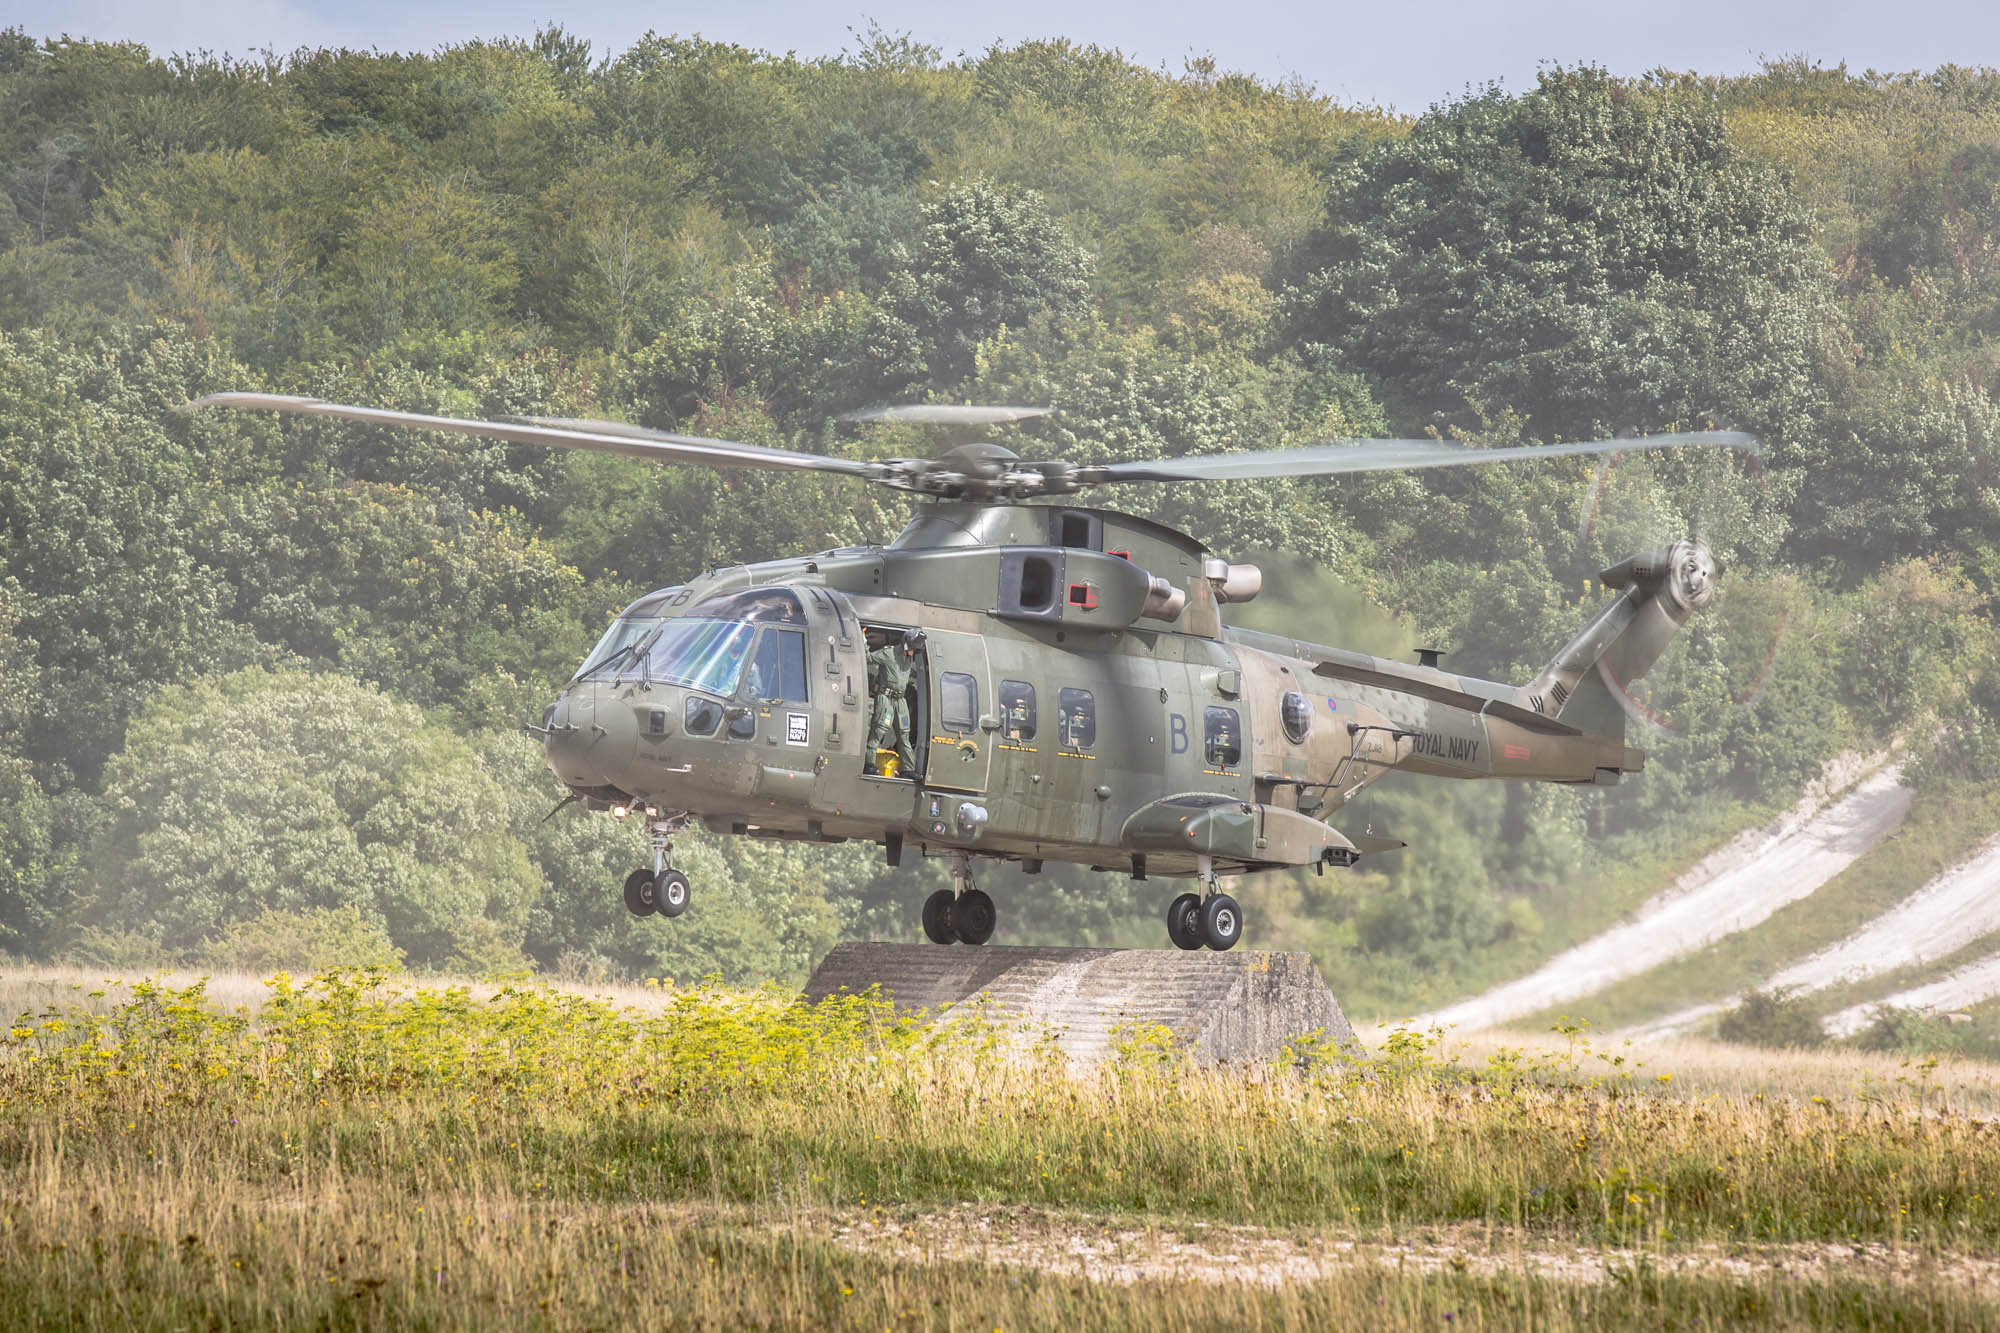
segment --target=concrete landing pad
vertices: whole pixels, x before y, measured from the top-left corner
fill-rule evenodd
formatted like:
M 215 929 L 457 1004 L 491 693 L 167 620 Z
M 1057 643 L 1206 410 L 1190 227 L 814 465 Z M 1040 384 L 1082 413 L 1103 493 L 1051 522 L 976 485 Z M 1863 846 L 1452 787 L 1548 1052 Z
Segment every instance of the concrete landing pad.
M 936 1011 L 952 1005 L 938 1020 L 950 1023 L 957 1012 L 977 1012 L 996 1022 L 1020 1022 L 1031 1041 L 1046 1033 L 1075 1061 L 1092 1064 L 1108 1055 L 1122 1030 L 1161 1024 L 1174 1032 L 1197 1061 L 1271 1066 L 1282 1060 L 1285 1045 L 1316 1030 L 1345 1048 L 1356 1043 L 1351 1026 L 1306 952 L 1138 950 L 846 942 L 836 945 L 812 975 L 802 996 L 810 1002 L 879 985 L 900 1011 Z

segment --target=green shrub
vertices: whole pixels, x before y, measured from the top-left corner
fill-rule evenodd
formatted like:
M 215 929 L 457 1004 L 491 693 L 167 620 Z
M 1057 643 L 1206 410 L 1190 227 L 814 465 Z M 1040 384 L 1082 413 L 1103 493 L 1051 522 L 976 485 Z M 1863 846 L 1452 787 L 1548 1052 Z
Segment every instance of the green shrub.
M 1752 991 L 1720 1020 L 1716 1034 L 1723 1040 L 1742 1044 L 1769 1047 L 1800 1048 L 1824 1045 L 1826 1039 L 1817 1013 L 1803 996 L 1793 988 L 1778 988 L 1770 991 Z
M 1905 1052 L 1915 1054 L 1947 1054 L 1978 1058 L 1993 1058 L 2000 1053 L 2000 1043 L 1974 1025 L 1913 1009 L 1883 1005 L 1875 1010 L 1868 1025 L 1852 1038 L 1852 1044 L 1863 1050 L 1882 1052 Z
M 140 931 L 92 926 L 82 929 L 59 954 L 57 960 L 65 964 L 129 972 L 171 967 L 179 963 L 178 955 L 159 941 Z
M 292 910 L 273 909 L 231 924 L 219 939 L 199 950 L 200 960 L 220 968 L 269 974 L 282 970 L 306 975 L 345 966 L 401 971 L 405 957 L 378 924 L 364 917 L 356 907 Z

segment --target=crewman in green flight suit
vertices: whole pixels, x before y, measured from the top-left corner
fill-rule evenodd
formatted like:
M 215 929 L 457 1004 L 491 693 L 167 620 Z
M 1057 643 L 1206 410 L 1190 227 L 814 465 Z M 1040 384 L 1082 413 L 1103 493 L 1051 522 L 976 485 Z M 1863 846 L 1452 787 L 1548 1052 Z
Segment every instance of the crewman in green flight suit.
M 871 768 L 878 750 L 890 748 L 898 758 L 897 776 L 915 779 L 916 765 L 910 736 L 911 718 L 906 693 L 915 667 L 915 651 L 924 639 L 920 631 L 912 630 L 871 650 L 868 656 L 869 683 L 873 699 L 873 719 L 867 747 Z

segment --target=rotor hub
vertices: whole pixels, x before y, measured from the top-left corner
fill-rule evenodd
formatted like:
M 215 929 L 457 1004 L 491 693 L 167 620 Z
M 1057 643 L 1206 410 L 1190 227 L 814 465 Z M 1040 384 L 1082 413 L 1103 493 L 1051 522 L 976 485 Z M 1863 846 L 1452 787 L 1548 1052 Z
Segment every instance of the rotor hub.
M 1705 544 L 1695 539 L 1683 539 L 1672 546 L 1668 552 L 1667 592 L 1679 606 L 1691 610 L 1705 606 L 1712 599 L 1720 565 Z

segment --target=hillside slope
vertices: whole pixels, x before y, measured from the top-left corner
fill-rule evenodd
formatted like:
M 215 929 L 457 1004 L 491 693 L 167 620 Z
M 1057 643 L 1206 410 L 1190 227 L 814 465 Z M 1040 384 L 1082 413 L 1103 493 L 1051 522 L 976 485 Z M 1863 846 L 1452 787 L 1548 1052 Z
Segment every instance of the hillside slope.
M 2000 835 L 1987 842 L 1974 857 L 1941 876 L 1835 946 L 1776 973 L 1756 989 L 1813 991 L 1945 956 L 2000 928 Z M 1744 996 L 1739 993 L 1716 1002 L 1687 1007 L 1659 1019 L 1627 1030 L 1626 1035 L 1644 1037 L 1674 1035 L 1737 1004 Z M 1979 999 L 1992 991 L 1977 992 L 1970 975 L 1949 992 Z M 1912 1002 L 1901 996 L 1886 1001 L 1899 1007 L 1928 1007 L 1937 1001 Z M 1927 986 L 1913 989 L 1908 995 L 1933 989 Z M 1871 1011 L 1879 1002 L 1855 1007 Z
M 1420 1023 L 1469 1028 L 1487 1027 L 1589 995 L 1615 981 L 1641 973 L 1728 934 L 1753 927 L 1793 901 L 1807 896 L 1871 849 L 1900 825 L 1911 804 L 1900 766 L 1881 754 L 1865 761 L 1846 756 L 1782 819 L 1738 838 L 1698 864 L 1639 910 L 1633 919 L 1557 956 L 1533 973 L 1416 1020 Z M 1865 773 L 1843 796 L 1835 794 Z

